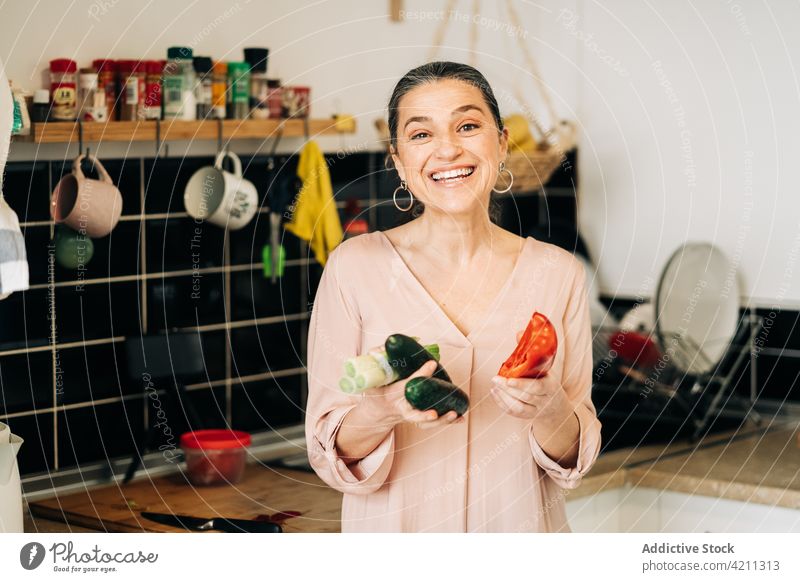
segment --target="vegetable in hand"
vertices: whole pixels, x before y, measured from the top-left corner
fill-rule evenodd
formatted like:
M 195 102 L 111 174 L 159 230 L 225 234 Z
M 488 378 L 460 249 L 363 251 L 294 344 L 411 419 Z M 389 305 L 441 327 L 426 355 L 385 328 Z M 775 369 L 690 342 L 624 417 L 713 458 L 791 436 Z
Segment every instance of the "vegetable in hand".
M 402 334 L 393 334 L 388 337 L 385 343 L 385 350 L 391 367 L 397 375 L 398 379 L 406 379 L 428 361 L 436 358 L 413 338 Z M 451 379 L 441 364 L 438 364 L 433 376 L 450 383 Z
M 363 355 L 350 358 L 344 362 L 344 373 L 339 382 L 340 389 L 347 393 L 359 393 L 370 388 L 388 385 L 401 378 L 397 371 L 400 366 L 393 366 L 386 351 L 376 350 Z M 433 344 L 423 347 L 410 337 L 428 356 L 423 362 L 433 359 L 438 362 L 439 356 L 439 345 Z M 408 375 L 412 373 L 417 370 L 411 370 Z
M 469 406 L 469 398 L 465 393 L 452 383 L 438 378 L 420 376 L 407 381 L 405 388 L 405 397 L 412 406 L 419 410 L 435 410 L 440 417 L 453 409 L 460 417 L 465 414 Z
M 508 378 L 540 378 L 546 375 L 553 363 L 557 349 L 557 338 L 554 326 L 545 315 L 535 312 L 531 318 L 513 353 L 501 366 L 498 375 Z

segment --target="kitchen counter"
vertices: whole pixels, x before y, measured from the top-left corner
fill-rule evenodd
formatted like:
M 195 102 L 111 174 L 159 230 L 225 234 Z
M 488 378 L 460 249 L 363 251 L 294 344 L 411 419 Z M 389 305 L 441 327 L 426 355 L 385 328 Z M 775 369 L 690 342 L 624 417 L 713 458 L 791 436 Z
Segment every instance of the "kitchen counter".
M 569 499 L 591 495 L 604 490 L 630 485 L 800 509 L 800 451 L 797 423 L 781 423 L 766 429 L 745 426 L 736 433 L 729 432 L 710 435 L 695 445 L 685 440 L 621 449 L 600 455 L 595 465 L 578 488 L 569 491 Z M 267 468 L 248 465 L 248 477 L 259 484 L 254 491 L 271 490 L 270 494 L 247 495 L 248 486 L 219 491 L 211 498 L 208 490 L 187 488 L 204 496 L 205 513 L 214 514 L 221 506 L 222 494 L 235 499 L 243 495 L 255 504 L 250 512 L 269 506 L 274 511 L 299 509 L 305 512 L 303 517 L 289 520 L 286 531 L 339 531 L 338 520 L 342 495 L 326 486 L 313 473 L 286 468 Z M 59 499 L 61 510 L 48 512 L 33 508 L 38 517 L 27 515 L 25 525 L 26 532 L 147 531 L 170 531 L 167 527 L 148 523 L 131 515 L 114 517 L 109 526 L 85 517 L 78 519 L 63 507 L 76 498 L 72 494 Z M 197 500 L 170 502 L 163 500 L 149 511 L 170 510 L 196 514 Z M 231 504 L 236 516 L 248 517 L 249 508 L 241 501 Z M 93 512 L 97 514 L 96 490 L 83 493 L 83 506 L 91 494 Z M 177 495 L 175 477 L 162 478 L 168 490 Z M 161 490 L 165 485 L 153 480 L 148 486 Z M 114 487 L 117 496 L 124 496 L 124 487 Z M 141 492 L 138 498 L 146 503 L 149 494 Z M 51 510 L 59 506 L 50 502 Z
M 745 426 L 736 433 L 728 432 L 711 435 L 694 445 L 683 440 L 665 445 L 661 444 L 622 449 L 601 455 L 592 469 L 583 479 L 581 485 L 568 495 L 571 499 L 626 485 L 650 488 L 800 509 L 800 453 L 799 428 L 796 422 L 784 422 L 765 429 Z
M 340 526 L 341 494 L 325 485 L 315 474 L 293 468 L 277 467 L 269 465 L 248 464 L 241 482 L 201 487 L 192 486 L 182 473 L 150 478 L 144 477 L 127 484 L 118 483 L 34 501 L 29 504 L 29 531 L 69 531 L 144 532 L 181 532 L 186 530 L 153 522 L 141 516 L 143 511 L 184 515 L 207 518 L 216 517 L 278 521 L 277 514 L 299 513 L 281 523 L 285 532 L 339 532 Z M 64 529 L 59 530 L 51 521 L 64 521 Z

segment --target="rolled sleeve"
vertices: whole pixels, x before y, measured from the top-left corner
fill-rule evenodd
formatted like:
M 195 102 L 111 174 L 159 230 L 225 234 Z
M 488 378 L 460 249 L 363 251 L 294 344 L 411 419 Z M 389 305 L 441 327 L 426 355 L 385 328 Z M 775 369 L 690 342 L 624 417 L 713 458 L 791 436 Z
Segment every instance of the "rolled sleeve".
M 341 282 L 352 281 L 355 258 L 347 255 L 348 242 L 344 242 L 330 254 L 319 283 L 309 324 L 308 345 L 308 397 L 305 422 L 305 428 L 309 462 L 319 477 L 331 487 L 344 493 L 361 494 L 372 493 L 381 487 L 387 478 L 393 462 L 395 437 L 393 429 L 376 448 L 362 459 L 348 464 L 339 456 L 336 446 L 336 436 L 347 414 L 357 406 L 360 396 L 342 392 L 338 385 L 343 362 L 348 358 L 361 353 L 361 317 L 351 286 Z
M 564 467 L 546 454 L 534 436 L 532 425 L 529 427 L 528 436 L 534 460 L 556 484 L 563 488 L 574 489 L 579 485 L 582 478 L 592 467 L 596 461 L 601 447 L 601 424 L 597 417 L 596 410 L 591 398 L 593 364 L 592 355 L 592 332 L 586 283 L 586 271 L 577 258 L 573 261 L 574 273 L 572 291 L 564 314 L 563 325 L 565 337 L 562 343 L 565 354 L 563 362 L 562 384 L 568 399 L 574 406 L 574 411 L 579 423 L 578 459 L 574 467 Z
M 597 458 L 600 446 L 600 424 L 595 415 L 582 407 L 575 410 L 575 414 L 578 420 L 580 433 L 579 440 L 579 451 L 577 461 L 574 467 L 565 467 L 547 455 L 535 437 L 531 426 L 528 432 L 530 445 L 535 462 L 559 486 L 566 489 L 575 489 L 580 483 L 582 478 L 593 465 Z
M 372 452 L 356 462 L 346 464 L 338 453 L 336 446 L 336 437 L 344 419 L 356 405 L 351 405 L 338 408 L 330 412 L 318 424 L 319 428 L 315 433 L 312 445 L 309 449 L 310 460 L 314 466 L 326 469 L 317 472 L 323 474 L 326 482 L 334 488 L 344 493 L 367 494 L 374 492 L 384 484 L 391 468 L 394 456 L 394 429 L 390 432 Z

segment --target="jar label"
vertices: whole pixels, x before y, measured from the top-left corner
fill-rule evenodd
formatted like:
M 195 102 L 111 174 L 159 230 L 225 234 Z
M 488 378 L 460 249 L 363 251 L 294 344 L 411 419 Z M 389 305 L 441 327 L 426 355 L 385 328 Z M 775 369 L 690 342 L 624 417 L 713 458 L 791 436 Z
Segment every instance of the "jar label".
M 134 105 L 138 104 L 139 98 L 138 83 L 138 79 L 134 77 L 129 78 L 125 85 L 125 103 L 128 105 Z
M 53 119 L 64 120 L 73 120 L 76 116 L 76 91 L 74 86 L 62 85 L 55 88 L 52 93 L 53 105 L 51 115 Z

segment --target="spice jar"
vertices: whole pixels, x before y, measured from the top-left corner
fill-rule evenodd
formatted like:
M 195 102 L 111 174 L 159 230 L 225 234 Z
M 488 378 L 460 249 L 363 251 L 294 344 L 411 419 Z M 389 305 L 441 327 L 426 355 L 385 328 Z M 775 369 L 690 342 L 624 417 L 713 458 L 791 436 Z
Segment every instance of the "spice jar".
M 204 120 L 211 117 L 212 105 L 212 73 L 213 65 L 211 57 L 194 57 L 193 62 L 196 78 L 195 92 L 196 110 L 196 119 Z
M 223 62 L 217 62 L 213 64 L 212 81 L 212 117 L 219 119 L 225 119 L 226 115 L 227 81 L 227 63 Z
M 244 53 L 245 61 L 250 65 L 250 84 L 249 95 L 250 117 L 256 119 L 265 119 L 269 117 L 268 100 L 268 95 L 267 62 L 269 51 L 265 48 L 245 48 Z
M 140 61 L 132 60 L 119 60 L 117 64 L 119 76 L 120 98 L 120 108 L 119 119 L 125 121 L 134 121 L 140 118 L 140 110 L 144 105 L 144 99 L 146 80 L 143 65 Z
M 98 74 L 94 68 L 81 68 L 79 78 L 78 105 L 78 119 L 85 121 L 94 121 L 101 122 L 106 121 L 107 115 L 104 90 L 98 86 Z
M 117 71 L 116 62 L 112 60 L 100 59 L 95 59 L 92 64 L 98 75 L 98 88 L 103 89 L 106 105 L 106 119 L 112 121 L 118 119 L 117 90 Z
M 228 106 L 227 115 L 229 119 L 247 119 L 249 112 L 249 87 L 250 83 L 249 64 L 245 62 L 230 62 L 228 65 Z
M 55 59 L 50 62 L 50 88 L 52 99 L 51 119 L 55 121 L 72 121 L 76 119 L 77 111 L 76 79 L 77 67 L 76 62 L 69 59 Z
M 161 79 L 163 67 L 160 61 L 152 60 L 144 62 L 145 72 L 145 91 L 143 107 L 143 118 L 150 120 L 157 120 L 161 118 L 162 108 L 162 100 Z
M 35 123 L 39 123 L 48 121 L 50 110 L 50 93 L 48 89 L 39 89 L 34 92 L 32 109 L 31 114 L 31 120 Z
M 284 86 L 282 89 L 282 112 L 284 117 L 295 117 L 304 118 L 309 117 L 310 91 L 310 87 L 302 86 Z
M 268 94 L 267 98 L 269 114 L 270 118 L 282 118 L 282 92 L 280 80 L 276 79 L 268 79 Z
M 164 67 L 162 100 L 163 104 L 163 119 L 172 119 L 194 120 L 196 116 L 195 95 L 195 74 L 193 66 L 193 52 L 191 48 L 185 47 L 169 47 L 167 57 L 167 62 Z

